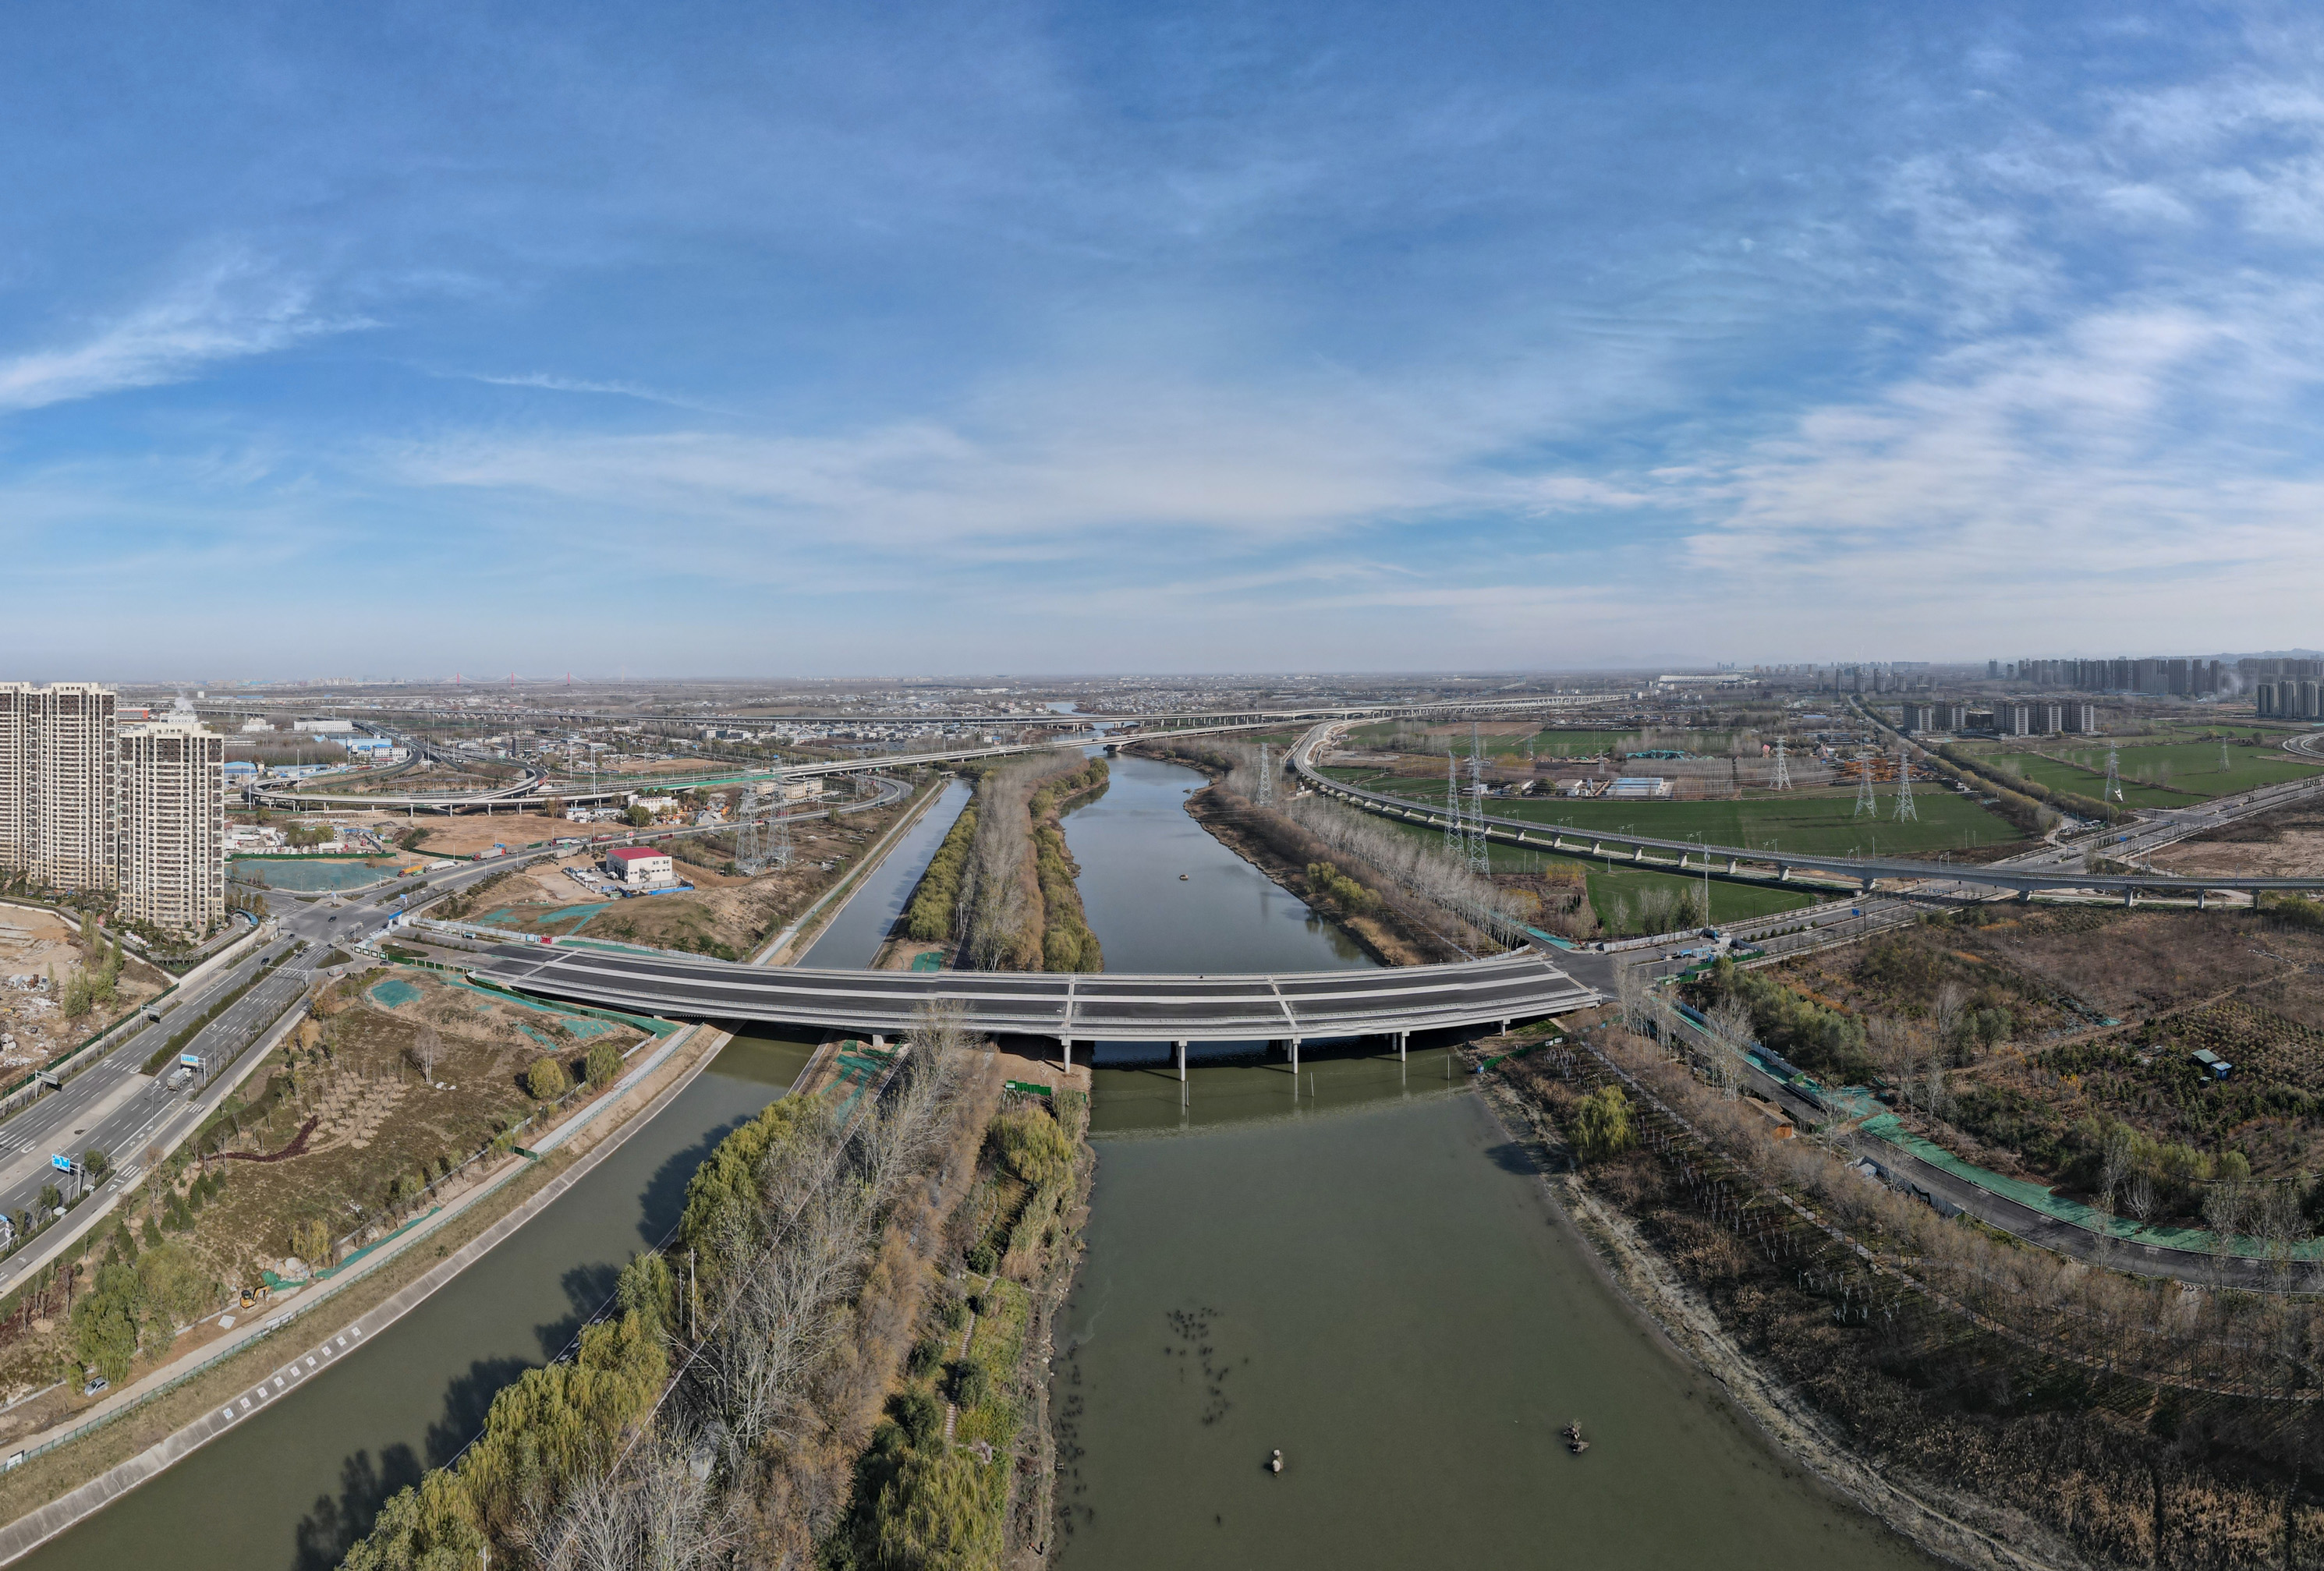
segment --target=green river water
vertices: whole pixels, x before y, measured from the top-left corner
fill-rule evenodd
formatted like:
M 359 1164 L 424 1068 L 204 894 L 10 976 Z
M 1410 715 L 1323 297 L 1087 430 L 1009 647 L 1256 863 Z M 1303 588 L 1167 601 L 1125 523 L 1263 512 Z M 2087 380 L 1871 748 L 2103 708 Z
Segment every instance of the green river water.
M 1185 1088 L 1145 1050 L 1100 1046 L 1093 1134 L 1101 1155 L 1084 1272 L 1062 1319 L 1053 1385 L 1064 1460 L 1058 1563 L 1074 1568 L 1572 1565 L 1601 1568 L 1773 1566 L 1814 1556 L 1849 1567 L 1928 1564 L 1785 1463 L 1625 1308 L 1473 1092 L 1447 1078 L 1443 1051 L 1416 1048 L 1409 1063 L 1317 1045 L 1296 1091 L 1282 1064 L 1250 1057 L 1198 1062 Z M 368 1523 L 384 1496 L 466 1443 L 495 1390 L 561 1348 L 627 1256 L 675 1221 L 686 1178 L 720 1136 L 788 1086 L 809 1049 L 770 1033 L 735 1043 L 675 1103 L 560 1201 L 357 1355 L 21 1562 L 48 1571 L 166 1566 L 191 1571 L 322 1571 Z M 1191 770 L 1122 758 L 1106 792 L 1066 820 L 1090 917 L 1113 970 L 1283 970 L 1370 964 L 1347 939 L 1214 841 L 1182 813 Z M 862 963 L 880 929 L 942 830 L 919 828 L 822 963 Z M 1594 1441 L 1586 1456 L 1568 1456 L 1555 1431 L 1579 1417 Z M 1277 1446 L 1289 1464 L 1279 1476 L 1262 1468 Z

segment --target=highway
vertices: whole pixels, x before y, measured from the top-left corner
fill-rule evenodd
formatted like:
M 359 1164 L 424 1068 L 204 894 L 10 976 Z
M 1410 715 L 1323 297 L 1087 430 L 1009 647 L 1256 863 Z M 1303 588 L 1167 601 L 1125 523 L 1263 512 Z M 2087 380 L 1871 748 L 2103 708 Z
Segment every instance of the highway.
M 1215 715 L 1185 716 L 1065 714 L 1010 716 L 1010 722 L 1024 725 L 1059 723 L 1138 726 L 1160 722 L 1157 731 L 1111 737 L 1095 731 L 1021 743 L 974 746 L 751 770 L 583 782 L 576 776 L 553 778 L 530 765 L 527 778 L 508 786 L 468 791 L 362 794 L 253 786 L 245 788 L 246 800 L 294 812 L 337 807 L 450 813 L 476 810 L 539 795 L 576 803 L 615 801 L 639 790 L 672 791 L 908 767 L 1102 744 L 1112 749 L 1147 736 L 1184 737 L 1267 729 L 1305 721 L 1399 718 L 1428 713 L 1480 714 L 1577 706 L 1604 702 L 1602 696 L 1547 695 L 1522 700 L 1455 701 L 1415 704 L 1327 707 L 1283 711 L 1235 711 Z M 368 721 L 364 729 L 401 740 L 418 755 L 427 745 Z M 929 719 L 925 716 L 859 717 L 867 720 Z M 457 759 L 431 749 L 430 755 L 456 764 Z
M 1747 866 L 1770 868 L 1784 879 L 1798 869 L 1836 875 L 1870 892 L 1877 879 L 1911 880 L 1927 887 L 1920 892 L 1932 894 L 1939 885 L 2010 889 L 2029 896 L 2036 891 L 2115 894 L 2133 900 L 2140 893 L 2203 901 L 2209 891 L 2324 890 L 2324 878 L 2189 877 L 2149 874 L 2093 875 L 2065 865 L 2069 856 L 2078 866 L 2082 853 L 2079 849 L 2060 856 L 2054 868 L 2016 859 L 1981 865 L 1892 858 L 1796 855 L 1762 850 L 1611 831 L 1570 830 L 1533 822 L 1487 815 L 1482 822 L 1489 840 L 1583 856 L 1601 855 L 1605 847 L 1617 847 L 1642 857 L 1646 851 L 1669 852 L 1671 861 L 1646 863 L 1667 870 L 1699 869 L 1705 859 L 1727 861 L 1730 873 Z M 1338 728 L 1328 721 L 1311 730 L 1289 753 L 1290 767 L 1311 788 L 1378 813 L 1435 827 L 1446 822 L 1445 810 L 1425 803 L 1345 785 L 1320 773 L 1312 759 Z M 2262 793 L 2172 812 L 2181 827 L 2168 838 L 2180 838 L 2318 788 L 2317 783 L 2297 782 L 2270 790 L 2289 794 L 2281 798 Z

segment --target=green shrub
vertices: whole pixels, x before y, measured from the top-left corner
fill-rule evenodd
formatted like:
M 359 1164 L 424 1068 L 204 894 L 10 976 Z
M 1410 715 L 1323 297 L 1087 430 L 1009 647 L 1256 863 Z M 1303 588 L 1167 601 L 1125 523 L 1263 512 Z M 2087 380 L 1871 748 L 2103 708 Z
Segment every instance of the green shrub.
M 603 1087 L 612 1082 L 620 1074 L 622 1064 L 622 1056 L 619 1048 L 610 1041 L 599 1041 L 589 1048 L 585 1061 L 586 1079 L 593 1087 Z
M 964 1358 L 954 1364 L 951 1371 L 949 1387 L 953 1401 L 964 1409 L 980 1406 L 991 1393 L 991 1377 L 982 1363 L 973 1358 Z
M 548 1101 L 562 1095 L 570 1088 L 570 1080 L 563 1063 L 552 1054 L 537 1059 L 527 1071 L 525 1081 L 528 1091 L 538 1100 Z
M 1628 1150 L 1635 1142 L 1628 1102 L 1618 1086 L 1609 1083 L 1581 1099 L 1570 1118 L 1576 1147 L 1586 1161 L 1600 1161 Z

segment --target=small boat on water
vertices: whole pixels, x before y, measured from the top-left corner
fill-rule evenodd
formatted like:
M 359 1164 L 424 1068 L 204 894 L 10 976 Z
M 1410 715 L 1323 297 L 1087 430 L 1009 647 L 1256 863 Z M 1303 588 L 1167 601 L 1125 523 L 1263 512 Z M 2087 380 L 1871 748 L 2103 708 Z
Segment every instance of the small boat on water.
M 1580 1422 L 1576 1419 L 1570 1423 L 1562 1432 L 1568 1444 L 1570 1453 L 1579 1455 L 1587 1451 L 1591 1443 L 1583 1437 Z
M 1284 1467 L 1283 1456 L 1280 1448 L 1277 1448 L 1273 1451 L 1269 1465 L 1270 1473 L 1280 1474 Z
M 1179 876 L 1179 881 L 1188 881 L 1190 876 L 1182 872 Z

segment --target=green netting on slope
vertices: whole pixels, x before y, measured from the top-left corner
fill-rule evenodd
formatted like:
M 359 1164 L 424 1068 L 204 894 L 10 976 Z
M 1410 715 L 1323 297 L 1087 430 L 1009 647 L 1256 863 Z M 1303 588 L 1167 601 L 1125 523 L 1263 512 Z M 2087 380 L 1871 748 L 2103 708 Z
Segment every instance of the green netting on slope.
M 2214 1235 L 2200 1227 L 2142 1226 L 2131 1217 L 2107 1216 L 2087 1204 L 2055 1195 L 2040 1183 L 2008 1178 L 1969 1162 L 1904 1127 L 1893 1114 L 1883 1113 L 1860 1125 L 1866 1133 L 1982 1189 L 2063 1222 L 2129 1243 L 2200 1253 L 2214 1251 Z M 2324 1258 L 2324 1238 L 2307 1240 L 2294 1248 L 2293 1254 L 2299 1259 Z M 2230 1253 L 2256 1258 L 2264 1253 L 2257 1240 L 2237 1235 Z

